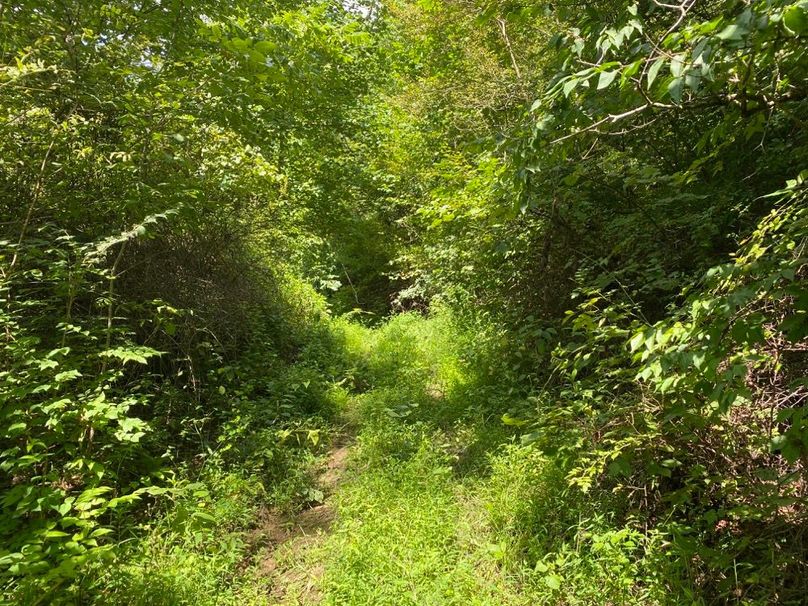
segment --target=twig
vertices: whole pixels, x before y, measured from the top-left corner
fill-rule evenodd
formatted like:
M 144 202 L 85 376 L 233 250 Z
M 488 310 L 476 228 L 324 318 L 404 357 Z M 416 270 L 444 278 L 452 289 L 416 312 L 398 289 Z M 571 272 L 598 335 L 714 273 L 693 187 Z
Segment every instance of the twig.
M 654 0 L 654 4 L 658 6 L 680 11 L 679 19 L 670 27 L 660 39 L 656 46 L 661 44 L 667 36 L 680 26 L 686 17 L 688 12 L 693 6 L 696 0 L 686 0 L 680 5 L 674 5 L 664 4 Z
M 511 43 L 507 34 L 505 21 L 501 18 L 497 16 L 496 21 L 498 24 L 507 49 L 510 56 L 513 67 L 516 74 L 517 78 L 521 79 L 521 71 L 517 63 L 512 47 Z
M 610 114 L 586 127 L 577 131 L 551 141 L 552 145 L 576 136 L 585 132 L 591 131 L 606 123 L 614 123 L 622 119 L 641 112 L 649 108 L 651 106 L 647 103 L 638 107 L 619 114 Z
M 109 290 L 108 295 L 109 299 L 107 311 L 107 330 L 105 344 L 105 350 L 109 350 L 111 344 L 113 320 L 114 302 L 114 282 L 117 276 L 117 268 L 125 250 L 127 240 L 124 240 L 117 255 L 110 272 L 109 283 Z M 105 356 L 102 365 L 101 373 L 106 373 L 109 357 Z
M 18 259 L 19 249 L 26 235 L 33 213 L 35 207 L 41 194 L 44 179 L 44 175 L 48 159 L 55 143 L 55 139 L 52 139 L 42 161 L 38 175 L 35 183 L 31 201 L 28 207 L 26 215 L 22 225 L 16 247 L 6 274 L 10 275 Z
M 355 301 L 357 305 L 360 305 L 359 301 L 358 294 L 353 284 L 347 271 L 347 269 L 343 263 L 339 263 L 342 267 L 347 280 L 350 287 L 354 296 Z

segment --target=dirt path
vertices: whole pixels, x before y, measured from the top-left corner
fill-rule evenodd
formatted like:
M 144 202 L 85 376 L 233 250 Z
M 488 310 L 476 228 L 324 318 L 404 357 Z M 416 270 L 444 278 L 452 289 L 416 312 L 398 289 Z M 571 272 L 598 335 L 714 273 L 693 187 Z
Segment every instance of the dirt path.
M 347 437 L 343 437 L 335 443 L 318 475 L 317 484 L 324 495 L 322 504 L 308 508 L 293 516 L 288 516 L 267 510 L 262 513 L 258 527 L 253 531 L 250 541 L 261 550 L 258 560 L 259 575 L 266 580 L 271 603 L 306 605 L 319 603 L 322 597 L 318 586 L 325 569 L 315 554 L 322 546 L 333 524 L 336 513 L 331 501 L 345 474 L 350 448 Z

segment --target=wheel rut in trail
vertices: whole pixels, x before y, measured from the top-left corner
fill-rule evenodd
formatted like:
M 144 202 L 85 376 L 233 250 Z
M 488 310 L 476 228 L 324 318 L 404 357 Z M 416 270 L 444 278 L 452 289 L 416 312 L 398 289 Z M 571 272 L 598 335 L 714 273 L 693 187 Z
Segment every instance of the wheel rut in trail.
M 345 475 L 350 447 L 349 438 L 344 436 L 335 443 L 317 477 L 317 485 L 324 495 L 323 503 L 303 510 L 295 515 L 284 515 L 265 509 L 260 515 L 258 526 L 251 533 L 249 540 L 252 544 L 263 547 L 263 554 L 256 558 L 259 577 L 265 580 L 272 604 L 317 604 L 322 600 L 319 584 L 324 572 L 323 564 L 310 556 L 325 542 L 337 514 L 330 500 Z

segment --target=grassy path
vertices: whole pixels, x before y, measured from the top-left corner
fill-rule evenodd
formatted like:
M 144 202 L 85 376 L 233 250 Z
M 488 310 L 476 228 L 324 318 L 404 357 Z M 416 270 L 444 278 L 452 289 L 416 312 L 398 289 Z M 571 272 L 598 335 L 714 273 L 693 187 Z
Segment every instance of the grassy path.
M 340 440 L 329 452 L 318 478 L 318 483 L 325 496 L 323 502 L 291 517 L 286 517 L 266 512 L 255 531 L 256 539 L 266 542 L 268 546 L 258 560 L 259 577 L 265 578 L 271 587 L 270 600 L 275 603 L 318 604 L 322 596 L 320 585 L 324 566 L 316 558 L 331 529 L 336 516 L 332 496 L 339 486 L 346 470 L 349 446 Z
M 278 482 L 284 490 L 273 495 L 253 474 L 228 473 L 211 464 L 208 469 L 208 484 L 192 484 L 175 506 L 129 554 L 86 589 L 103 597 L 95 603 L 125 606 L 575 606 L 685 604 L 666 595 L 664 559 L 638 559 L 643 538 L 635 527 L 616 525 L 599 511 L 600 503 L 569 490 L 566 474 L 537 449 L 519 442 L 516 430 L 501 421 L 506 412 L 518 415 L 520 398 L 491 379 L 495 370 L 466 353 L 474 349 L 448 318 L 403 314 L 372 330 L 347 321 L 337 327 L 346 356 L 326 396 L 331 404 L 331 449 L 318 459 L 303 447 Z M 314 505 L 293 513 L 302 498 Z M 314 460 L 314 486 L 308 472 Z
M 448 344 L 439 342 L 440 334 L 422 334 L 433 329 L 423 322 L 393 328 L 365 344 L 365 371 L 371 378 L 370 389 L 350 399 L 348 414 L 360 426 L 350 448 L 342 444 L 332 451 L 320 480 L 327 497 L 324 504 L 305 511 L 292 520 L 267 519 L 265 526 L 274 543 L 259 564 L 268 578 L 273 603 L 291 605 L 325 604 L 340 605 L 479 605 L 528 604 L 502 572 L 496 545 L 487 527 L 488 512 L 480 495 L 486 481 L 479 473 L 485 454 L 485 447 L 472 454 L 454 450 L 453 434 L 463 432 L 461 444 L 474 435 L 474 426 L 456 417 L 452 395 L 462 377 Z M 493 426 L 477 433 L 489 436 L 498 430 Z
M 313 497 L 313 505 L 296 513 L 273 502 L 254 479 L 222 474 L 215 497 L 205 492 L 197 498 L 209 500 L 219 526 L 200 529 L 193 518 L 183 525 L 181 508 L 134 550 L 128 562 L 112 570 L 104 585 L 105 604 L 180 606 L 534 606 L 668 603 L 649 596 L 656 568 L 642 569 L 636 560 L 637 533 L 629 528 L 614 528 L 591 505 L 570 494 L 563 471 L 550 464 L 537 449 L 520 445 L 513 431 L 501 421 L 518 396 L 503 391 L 486 377 L 487 367 L 474 366 L 462 353 L 469 350 L 446 319 L 406 315 L 398 316 L 374 331 L 348 322 L 342 327 L 350 370 L 334 384 L 329 395 L 337 415 L 331 448 L 315 465 L 314 486 L 302 466 L 289 486 Z
M 347 448 L 343 446 L 331 453 L 326 473 L 345 473 L 345 477 L 322 505 L 309 509 L 290 520 L 266 519 L 262 527 L 272 535 L 273 547 L 263 556 L 260 566 L 271 584 L 271 601 L 278 604 L 403 605 L 524 604 L 506 582 L 497 565 L 496 554 L 486 536 L 484 507 L 473 494 L 474 486 L 457 478 L 445 455 L 435 449 L 426 436 L 419 436 L 407 458 L 392 457 L 387 461 L 373 460 L 367 453 L 380 445 L 368 444 L 369 436 L 361 432 L 346 462 Z

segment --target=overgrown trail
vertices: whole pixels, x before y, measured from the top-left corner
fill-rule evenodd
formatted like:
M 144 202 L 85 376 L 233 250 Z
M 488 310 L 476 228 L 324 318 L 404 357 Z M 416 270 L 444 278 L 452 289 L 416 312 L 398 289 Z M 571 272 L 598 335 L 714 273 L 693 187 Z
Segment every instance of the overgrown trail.
M 271 604 L 371 604 L 376 605 L 527 604 L 532 602 L 502 570 L 503 554 L 491 535 L 485 492 L 488 487 L 486 451 L 496 443 L 492 436 L 502 437 L 497 425 L 458 415 L 457 399 L 465 378 L 455 353 L 449 345 L 444 325 L 418 318 L 403 318 L 378 333 L 364 333 L 363 371 L 370 385 L 350 399 L 344 414 L 353 418 L 358 427 L 354 438 L 343 437 L 332 449 L 321 469 L 318 483 L 325 495 L 323 503 L 288 518 L 265 513 L 253 539 L 266 545 L 259 561 L 259 578 L 268 585 Z
M 519 0 L 0 0 L 0 606 L 536 605 L 557 606 L 806 606 L 808 578 L 808 0 L 546 2 Z

